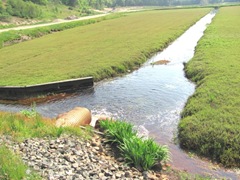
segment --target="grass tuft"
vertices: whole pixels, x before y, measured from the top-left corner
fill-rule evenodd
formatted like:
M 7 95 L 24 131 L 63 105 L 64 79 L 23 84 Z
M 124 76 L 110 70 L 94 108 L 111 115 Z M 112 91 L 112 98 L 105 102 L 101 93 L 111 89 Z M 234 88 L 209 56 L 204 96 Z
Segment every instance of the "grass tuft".
M 105 136 L 107 137 L 109 142 L 113 143 L 122 144 L 124 143 L 124 139 L 129 139 L 137 135 L 137 131 L 133 130 L 133 125 L 123 121 L 114 121 L 114 124 L 112 120 L 107 120 L 105 121 L 100 121 L 101 123 L 101 128 L 104 129 Z
M 107 120 L 105 121 L 100 121 L 100 126 L 103 130 L 104 128 L 104 133 L 107 138 L 111 143 L 115 143 L 120 151 L 122 156 L 124 157 L 127 164 L 132 165 L 141 171 L 143 170 L 145 171 L 150 169 L 154 166 L 158 164 L 162 161 L 166 161 L 169 160 L 169 151 L 167 147 L 158 145 L 153 139 L 149 139 L 145 140 L 144 139 L 137 136 L 137 132 L 133 129 L 133 125 L 129 123 L 122 121 L 117 121 Z
M 146 171 L 150 169 L 154 166 L 158 164 L 162 161 L 166 161 L 169 160 L 168 153 L 168 148 L 165 146 L 160 146 L 152 139 L 142 140 L 144 139 L 134 136 L 129 139 L 124 139 L 122 144 L 120 144 L 120 149 L 122 153 L 122 156 L 126 158 L 125 159 L 127 163 L 132 165 L 133 164 L 137 169 Z

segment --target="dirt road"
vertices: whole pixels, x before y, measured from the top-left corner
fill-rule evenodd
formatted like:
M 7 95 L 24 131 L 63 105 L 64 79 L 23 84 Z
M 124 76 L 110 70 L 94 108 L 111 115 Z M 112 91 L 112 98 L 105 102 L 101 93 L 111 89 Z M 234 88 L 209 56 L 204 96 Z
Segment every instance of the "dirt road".
M 31 25 L 22 26 L 11 28 L 4 29 L 0 29 L 0 33 L 3 32 L 9 31 L 12 30 L 18 30 L 29 29 L 38 27 L 42 27 L 52 25 L 64 23 L 68 22 L 79 21 L 83 20 L 96 18 L 108 15 L 110 13 L 106 13 L 104 14 L 95 15 L 91 16 L 81 17 L 77 19 L 71 20 L 62 20 L 64 19 L 59 20 L 56 22 L 47 23 L 43 24 Z

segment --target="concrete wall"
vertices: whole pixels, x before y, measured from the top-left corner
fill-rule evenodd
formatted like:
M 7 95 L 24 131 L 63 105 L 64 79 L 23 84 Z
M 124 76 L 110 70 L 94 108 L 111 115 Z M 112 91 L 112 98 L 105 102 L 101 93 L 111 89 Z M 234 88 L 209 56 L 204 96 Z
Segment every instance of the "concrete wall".
M 40 95 L 45 95 L 49 93 L 73 92 L 80 90 L 92 87 L 93 87 L 93 78 L 91 77 L 87 77 L 85 78 L 72 79 L 70 80 L 60 81 L 47 83 L 34 85 L 28 86 L 0 86 L 0 99 L 7 100 L 16 100 Z

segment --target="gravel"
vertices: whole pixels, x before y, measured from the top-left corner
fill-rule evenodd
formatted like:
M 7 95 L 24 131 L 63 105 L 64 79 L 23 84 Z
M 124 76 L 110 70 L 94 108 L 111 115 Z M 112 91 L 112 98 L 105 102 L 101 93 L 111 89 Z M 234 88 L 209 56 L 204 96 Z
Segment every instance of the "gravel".
M 95 135 L 92 140 L 85 140 L 75 136 L 68 135 L 64 135 L 58 138 L 37 138 L 27 139 L 21 143 L 14 142 L 10 136 L 0 136 L 0 146 L 3 142 L 10 149 L 19 154 L 23 161 L 25 163 L 30 167 L 26 173 L 31 173 L 31 170 L 34 170 L 40 174 L 43 179 L 52 180 L 80 180 L 82 179 L 87 180 L 98 179 L 105 180 L 124 179 L 128 180 L 155 179 L 161 179 L 159 174 L 152 172 L 140 172 L 133 167 L 130 167 L 124 164 L 124 159 L 120 157 L 115 159 L 111 146 L 105 142 L 104 138 Z

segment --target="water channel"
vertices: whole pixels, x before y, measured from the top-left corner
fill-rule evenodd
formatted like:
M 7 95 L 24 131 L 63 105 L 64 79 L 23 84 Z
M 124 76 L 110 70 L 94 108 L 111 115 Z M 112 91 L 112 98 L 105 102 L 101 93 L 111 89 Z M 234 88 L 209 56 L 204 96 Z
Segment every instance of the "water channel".
M 157 142 L 168 145 L 170 149 L 172 159 L 171 163 L 173 167 L 193 173 L 214 175 L 216 177 L 225 177 L 231 179 L 237 179 L 237 175 L 232 172 L 228 172 L 219 168 L 209 168 L 210 164 L 199 159 L 190 157 L 180 149 L 177 145 L 173 143 L 174 134 L 176 134 L 177 125 L 180 118 L 180 113 L 189 96 L 192 95 L 195 89 L 195 85 L 185 78 L 183 68 L 183 63 L 188 61 L 193 57 L 195 47 L 198 41 L 202 36 L 205 29 L 217 12 L 211 12 L 195 24 L 163 51 L 158 53 L 151 58 L 139 69 L 125 76 L 116 78 L 109 80 L 96 83 L 94 89 L 85 91 L 73 96 L 60 100 L 36 105 L 36 110 L 44 116 L 53 118 L 62 113 L 72 109 L 77 106 L 88 107 L 92 112 L 92 114 L 104 114 L 118 119 L 122 119 L 130 122 L 145 129 L 149 132 L 149 136 L 154 137 Z M 28 106 L 16 105 L 6 105 L 0 104 L 0 111 L 6 111 L 17 112 L 23 109 L 28 109 Z M 152 62 L 165 59 L 171 61 L 166 65 L 151 65 Z

